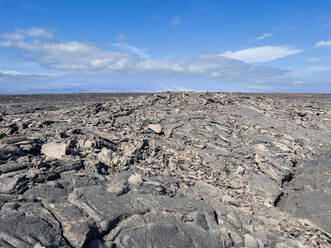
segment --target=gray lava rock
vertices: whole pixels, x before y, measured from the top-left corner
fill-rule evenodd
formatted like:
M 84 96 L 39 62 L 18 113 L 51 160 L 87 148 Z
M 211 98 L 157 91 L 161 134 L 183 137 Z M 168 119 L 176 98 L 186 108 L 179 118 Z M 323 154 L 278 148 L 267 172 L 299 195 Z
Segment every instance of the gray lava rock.
M 4 176 L 0 177 L 0 193 L 11 193 L 14 189 L 17 184 L 19 177 L 2 177 Z
M 269 201 L 270 203 L 275 204 L 279 198 L 282 192 L 279 184 L 274 181 L 268 177 L 269 176 L 263 175 L 252 174 L 248 176 L 248 184 L 255 190 L 262 193 L 264 195 L 265 199 Z
M 331 198 L 330 176 L 331 114 L 331 94 L 242 94 L 183 92 L 168 92 L 157 94 L 92 94 L 17 96 L 0 96 L 0 107 L 3 117 L 0 121 L 0 247 L 31 247 L 35 248 L 68 247 L 108 248 L 121 247 L 283 247 L 317 248 L 331 247 L 330 224 Z
M 331 233 L 331 219 L 330 212 L 331 200 L 331 196 L 329 193 L 318 191 L 302 191 L 290 194 L 282 199 L 282 203 L 278 206 L 287 211 L 300 218 L 308 219 L 315 223 L 321 227 L 328 232 Z
M 69 247 L 66 241 L 62 238 L 61 234 L 62 230 L 59 224 L 47 210 L 37 203 L 26 203 L 24 204 L 19 204 L 14 207 L 7 210 L 7 208 L 3 207 L 0 212 L 0 240 L 3 242 L 1 246 L 5 248 L 20 247 L 33 247 L 38 243 L 46 247 Z

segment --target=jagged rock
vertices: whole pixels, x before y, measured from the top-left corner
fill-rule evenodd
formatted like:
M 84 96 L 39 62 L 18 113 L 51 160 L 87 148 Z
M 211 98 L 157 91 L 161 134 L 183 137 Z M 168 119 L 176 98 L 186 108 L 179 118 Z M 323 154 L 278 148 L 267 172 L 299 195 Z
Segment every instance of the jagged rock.
M 91 247 L 95 248 L 124 247 L 275 247 L 325 248 L 331 246 L 330 227 L 330 161 L 331 95 L 201 93 L 193 92 L 168 93 L 133 95 L 95 94 L 19 96 L 0 96 L 0 108 L 4 117 L 0 124 L 0 247 Z
M 52 213 L 61 223 L 63 230 L 63 236 L 67 239 L 71 246 L 77 248 L 84 247 L 88 241 L 94 238 L 97 234 L 97 229 L 96 225 L 92 221 L 88 220 L 87 215 L 78 208 L 67 203 L 56 203 L 54 204 L 47 204 L 48 208 Z
M 42 144 L 41 152 L 49 158 L 61 159 L 64 156 L 68 153 L 68 148 L 69 148 L 68 144 L 51 142 L 43 145 Z

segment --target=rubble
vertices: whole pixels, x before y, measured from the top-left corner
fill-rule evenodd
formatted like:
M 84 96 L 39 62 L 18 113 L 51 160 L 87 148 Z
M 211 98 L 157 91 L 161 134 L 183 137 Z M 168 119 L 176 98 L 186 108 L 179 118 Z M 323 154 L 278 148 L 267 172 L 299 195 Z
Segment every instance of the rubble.
M 0 96 L 1 113 L 0 118 L 0 247 L 76 247 L 126 247 L 235 247 L 246 248 L 274 247 L 278 248 L 291 247 L 323 248 L 331 247 L 331 188 L 330 184 L 331 142 L 331 95 L 293 94 L 245 94 L 223 93 L 168 92 L 157 94 L 78 94 L 72 95 Z

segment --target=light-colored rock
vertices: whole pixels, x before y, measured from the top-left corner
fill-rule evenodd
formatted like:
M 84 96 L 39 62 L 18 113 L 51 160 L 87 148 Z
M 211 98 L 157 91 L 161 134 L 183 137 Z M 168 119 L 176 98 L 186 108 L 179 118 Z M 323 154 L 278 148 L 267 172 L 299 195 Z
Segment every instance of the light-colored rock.
M 108 164 L 110 164 L 112 160 L 112 151 L 106 148 L 102 148 L 101 152 L 99 153 L 98 154 L 98 159 L 102 162 Z
M 84 143 L 84 147 L 87 148 L 91 148 L 93 146 L 93 142 L 90 140 L 86 140 Z
M 129 158 L 137 151 L 137 147 L 136 146 L 132 144 L 129 144 L 125 146 L 123 150 L 124 154 L 124 156 Z
M 162 127 L 161 125 L 157 124 L 149 124 L 148 127 L 150 129 L 156 133 L 158 134 L 162 133 L 163 128 Z
M 141 176 L 142 175 L 137 174 L 130 176 L 130 178 L 128 180 L 128 182 L 132 185 L 141 185 L 143 182 L 143 180 Z
M 44 144 L 41 149 L 41 151 L 47 158 L 51 158 L 60 159 L 67 154 L 68 148 L 68 144 L 63 143 L 49 142 L 51 143 Z

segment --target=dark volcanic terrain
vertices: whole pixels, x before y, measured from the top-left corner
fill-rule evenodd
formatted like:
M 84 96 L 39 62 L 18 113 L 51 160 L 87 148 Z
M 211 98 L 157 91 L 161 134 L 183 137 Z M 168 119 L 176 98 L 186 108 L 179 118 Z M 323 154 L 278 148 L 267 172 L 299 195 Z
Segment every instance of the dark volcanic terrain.
M 99 94 L 0 96 L 0 247 L 91 247 L 107 248 L 172 247 L 243 247 L 252 248 L 273 247 L 277 248 L 298 247 L 331 247 L 331 95 L 285 94 L 176 93 L 156 94 Z

